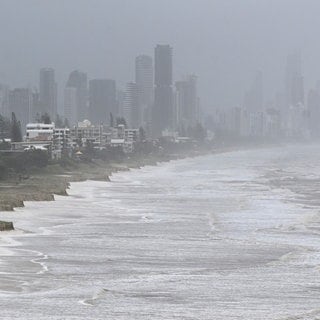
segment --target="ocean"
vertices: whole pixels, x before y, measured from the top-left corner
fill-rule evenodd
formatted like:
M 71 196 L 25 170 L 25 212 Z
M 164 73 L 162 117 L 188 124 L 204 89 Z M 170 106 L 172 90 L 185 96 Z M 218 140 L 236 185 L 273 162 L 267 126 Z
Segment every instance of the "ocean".
M 114 174 L 109 182 L 86 181 L 72 184 L 68 191 L 69 197 L 56 196 L 55 202 L 27 202 L 25 208 L 0 214 L 1 219 L 13 221 L 17 231 L 0 234 L 0 299 L 1 319 L 78 319 L 153 320 L 168 319 L 231 320 L 238 319 L 255 320 L 276 319 L 313 320 L 320 319 L 320 146 L 312 145 L 279 147 L 230 152 L 174 161 Z

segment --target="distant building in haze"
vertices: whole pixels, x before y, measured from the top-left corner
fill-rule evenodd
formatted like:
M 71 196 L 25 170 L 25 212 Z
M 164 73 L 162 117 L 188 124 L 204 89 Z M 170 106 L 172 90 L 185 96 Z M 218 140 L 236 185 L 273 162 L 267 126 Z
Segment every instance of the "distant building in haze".
M 126 84 L 126 89 L 124 97 L 123 110 L 123 115 L 127 123 L 128 127 L 133 128 L 137 128 L 141 126 L 142 122 L 142 116 L 141 109 L 139 103 L 139 93 L 138 86 L 135 82 L 130 82 Z
M 18 121 L 20 121 L 22 130 L 23 131 L 25 130 L 27 123 L 31 122 L 33 111 L 33 95 L 32 91 L 28 88 L 17 88 L 9 92 L 9 99 L 8 103 L 10 112 L 14 112 Z
M 162 131 L 167 128 L 172 128 L 173 124 L 173 101 L 172 78 L 172 48 L 168 45 L 158 45 L 155 49 L 155 86 L 154 107 L 153 112 L 152 127 L 153 135 L 157 136 L 161 135 Z
M 287 61 L 285 79 L 286 108 L 287 110 L 291 106 L 295 107 L 299 104 L 304 105 L 304 82 L 302 74 L 302 67 L 301 58 L 300 54 L 296 53 L 288 56 Z
M 70 124 L 75 124 L 79 121 L 82 121 L 87 118 L 87 98 L 88 94 L 87 81 L 87 75 L 79 71 L 73 71 L 70 75 L 65 89 L 65 93 L 64 98 L 65 96 L 64 104 L 65 112 L 65 116 L 69 121 Z
M 40 110 L 39 110 L 41 114 L 48 113 L 51 119 L 55 119 L 57 112 L 57 85 L 55 81 L 55 73 L 54 69 L 50 68 L 42 68 L 40 71 L 40 84 L 39 89 L 40 87 L 39 96 Z
M 0 115 L 7 117 L 10 117 L 9 102 L 9 87 L 5 85 L 0 85 Z
M 151 124 L 152 110 L 154 99 L 154 79 L 153 62 L 152 57 L 145 55 L 141 55 L 136 57 L 135 66 L 135 80 L 137 85 L 138 91 L 139 108 L 141 115 L 141 123 L 138 125 L 145 127 L 149 131 Z
M 122 117 L 124 117 L 124 108 L 125 92 L 122 90 L 117 90 L 117 95 L 116 100 L 117 98 L 117 116 Z
M 112 113 L 114 117 L 118 114 L 117 109 L 117 98 L 116 100 L 117 93 L 116 88 L 116 84 L 114 80 L 104 79 L 94 79 L 89 82 L 89 111 L 88 118 L 95 124 L 105 123 L 109 123 L 110 119 L 110 113 Z
M 302 74 L 302 67 L 301 56 L 298 52 L 288 55 L 285 73 L 285 104 L 281 111 L 282 123 L 282 127 L 284 132 L 286 136 L 292 138 L 305 137 L 309 135 L 307 125 L 308 121 L 308 117 L 307 108 L 305 107 L 304 86 L 304 80 Z
M 178 128 L 182 126 L 186 129 L 189 127 L 194 127 L 198 121 L 199 123 L 199 111 L 197 89 L 197 78 L 193 75 L 189 75 L 185 80 L 176 82 L 175 108 L 175 123 Z
M 67 120 L 68 118 L 68 121 L 71 126 L 75 125 L 78 121 L 78 95 L 77 88 L 71 87 L 66 87 L 64 91 L 64 115 Z
M 320 125 L 319 127 L 320 119 L 320 91 L 318 87 L 317 89 L 313 89 L 309 91 L 307 105 L 309 120 L 309 125 L 310 131 L 312 138 L 320 138 Z
M 87 116 L 87 112 L 88 112 L 87 108 L 88 92 L 88 87 L 87 74 L 76 70 L 76 71 L 71 72 L 66 87 L 70 88 L 74 88 L 76 89 L 77 99 L 77 113 L 76 111 L 77 117 L 77 121 L 83 121 Z
M 250 89 L 246 94 L 244 100 L 244 108 L 250 113 L 260 112 L 263 111 L 263 75 L 261 71 L 258 71 L 255 76 L 253 83 Z

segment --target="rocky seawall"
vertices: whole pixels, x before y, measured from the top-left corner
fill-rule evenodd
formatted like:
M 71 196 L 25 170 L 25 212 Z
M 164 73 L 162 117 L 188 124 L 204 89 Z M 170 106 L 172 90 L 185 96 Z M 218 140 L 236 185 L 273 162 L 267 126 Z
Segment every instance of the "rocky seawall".
M 10 231 L 14 230 L 14 227 L 12 222 L 8 222 L 0 221 L 0 231 Z

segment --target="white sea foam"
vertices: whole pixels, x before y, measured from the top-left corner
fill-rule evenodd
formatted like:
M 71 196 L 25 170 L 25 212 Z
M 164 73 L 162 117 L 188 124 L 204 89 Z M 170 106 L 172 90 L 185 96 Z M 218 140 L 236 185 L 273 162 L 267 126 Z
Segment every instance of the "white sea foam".
M 4 254 L 0 257 L 1 291 L 0 308 L 4 310 L 3 319 L 113 319 L 126 320 L 169 319 L 234 320 L 238 319 L 259 320 L 271 319 L 278 320 L 292 319 L 314 320 L 319 318 L 320 292 L 320 224 L 315 192 L 319 186 L 320 172 L 320 147 L 297 146 L 245 152 L 241 151 L 172 162 L 114 174 L 110 183 L 90 181 L 70 184 L 69 197 L 57 197 L 55 202 L 26 203 L 26 207 L 12 213 L 5 213 L 3 219 L 12 220 L 16 227 L 26 232 L 5 234 L 0 240 Z

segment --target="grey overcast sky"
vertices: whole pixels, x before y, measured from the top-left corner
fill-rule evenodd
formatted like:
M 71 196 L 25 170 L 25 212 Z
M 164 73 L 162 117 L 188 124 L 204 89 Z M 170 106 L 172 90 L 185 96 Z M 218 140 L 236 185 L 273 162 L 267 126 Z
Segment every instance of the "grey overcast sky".
M 175 80 L 188 73 L 196 73 L 199 77 L 199 89 L 203 106 L 209 109 L 214 106 L 228 107 L 241 104 L 244 91 L 249 87 L 256 70 L 263 70 L 267 97 L 273 95 L 278 89 L 282 89 L 286 56 L 290 52 L 300 50 L 304 61 L 304 73 L 307 89 L 314 85 L 320 78 L 320 42 L 318 38 L 320 27 L 320 0 L 314 0 L 0 0 L 0 82 L 15 86 L 38 86 L 38 75 L 40 67 L 47 66 L 55 67 L 60 91 L 63 87 L 69 72 L 77 68 L 88 73 L 89 78 L 104 77 L 116 79 L 120 88 L 134 77 L 134 57 L 142 53 L 153 55 L 153 48 L 157 43 L 173 45 L 174 51 L 174 71 Z

